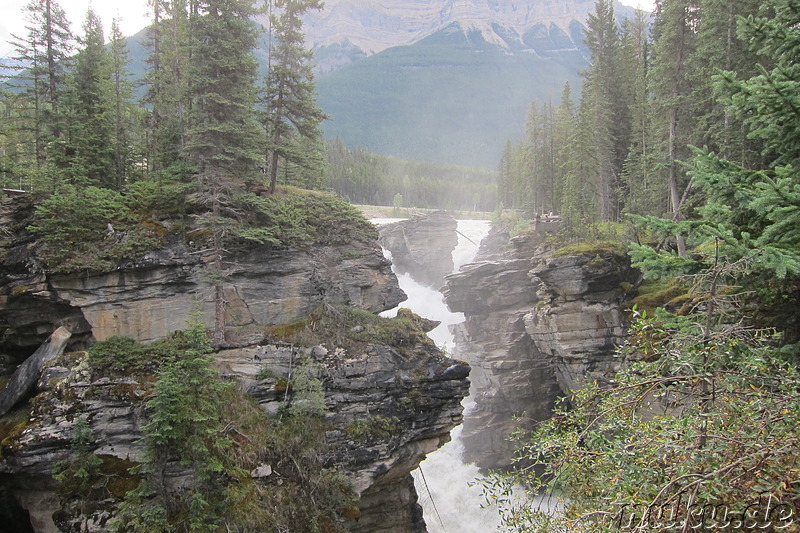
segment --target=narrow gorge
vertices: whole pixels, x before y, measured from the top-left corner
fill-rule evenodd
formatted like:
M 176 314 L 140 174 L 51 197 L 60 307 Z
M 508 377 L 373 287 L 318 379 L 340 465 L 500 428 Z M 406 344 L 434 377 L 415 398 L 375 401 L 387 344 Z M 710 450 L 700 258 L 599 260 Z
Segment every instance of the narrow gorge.
M 288 384 L 306 363 L 313 366 L 313 378 L 324 384 L 325 466 L 343 471 L 358 498 L 356 506 L 341 512 L 339 526 L 353 533 L 474 530 L 475 524 L 445 525 L 480 513 L 480 496 L 466 487 L 484 470 L 510 465 L 513 456 L 507 435 L 520 425 L 547 418 L 556 402 L 588 379 L 606 379 L 621 363 L 613 354 L 625 331 L 620 301 L 634 273 L 623 254 L 606 248 L 552 250 L 545 242 L 557 225 L 542 224 L 513 238 L 500 226 L 481 221 L 461 222 L 442 212 L 379 227 L 352 221 L 311 248 L 281 250 L 255 245 L 232 254 L 226 286 L 228 345 L 213 355 L 218 374 L 255 402 L 266 417 L 279 416 L 297 392 Z M 14 230 L 3 244 L 4 263 L 0 283 L 0 316 L 4 372 L 8 377 L 58 327 L 68 332 L 65 350 L 43 365 L 32 389 L 1 418 L 0 511 L 6 521 L 31 523 L 18 531 L 41 533 L 108 530 L 119 504 L 139 480 L 127 470 L 145 460 L 142 442 L 155 375 L 116 372 L 93 365 L 85 350 L 94 343 L 123 336 L 150 344 L 171 336 L 198 310 L 210 328 L 212 293 L 207 256 L 186 233 L 170 233 L 165 247 L 107 272 L 50 273 L 38 256 L 39 245 L 27 230 L 31 213 L 24 199 L 4 200 L 0 214 L 5 226 Z M 82 422 L 88 424 L 89 452 L 101 460 L 102 497 L 89 506 L 53 477 L 72 455 Z M 253 459 L 253 479 L 267 487 L 288 478 L 276 460 Z M 186 468 L 170 464 L 174 487 L 188 482 Z M 397 280 L 415 292 L 408 301 Z M 455 440 L 438 453 L 456 427 Z M 481 526 L 497 518 L 485 516 L 475 522 Z M 431 471 L 432 483 L 422 477 Z
M 623 296 L 637 276 L 624 251 L 602 245 L 555 248 L 548 241 L 558 230 L 558 222 L 541 222 L 512 238 L 504 226 L 496 223 L 489 232 L 474 229 L 470 236 L 478 242 L 468 242 L 467 229 L 472 221 L 458 221 L 459 257 L 467 263 L 455 260 L 455 273 L 445 276 L 443 285 L 436 278 L 441 269 L 454 268 L 450 253 L 456 221 L 439 213 L 381 227 L 381 243 L 388 248 L 405 291 L 419 295 L 401 305 L 410 305 L 415 312 L 449 322 L 449 335 L 436 335 L 437 343 L 472 366 L 470 398 L 466 402 L 464 425 L 453 432 L 455 440 L 423 461 L 417 480 L 422 499 L 427 499 L 426 516 L 429 530 L 437 533 L 445 531 L 479 532 L 497 522 L 496 509 L 485 509 L 480 487 L 474 485 L 484 471 L 509 466 L 513 460 L 513 445 L 507 438 L 512 431 L 551 417 L 553 407 L 583 382 L 610 379 L 622 362 L 616 355 L 617 346 L 624 341 L 625 323 Z
M 355 217 L 330 229 L 318 222 L 316 245 L 295 250 L 253 245 L 226 258 L 227 346 L 213 355 L 220 376 L 256 402 L 265 417 L 279 417 L 295 394 L 291 381 L 306 363 L 314 369 L 311 377 L 324 385 L 324 446 L 322 466 L 343 473 L 357 498 L 356 504 L 338 511 L 337 531 L 400 533 L 426 531 L 411 475 L 425 456 L 449 440 L 450 430 L 462 422 L 462 399 L 468 392 L 469 365 L 447 358 L 424 333 L 437 325 L 404 310 L 391 320 L 373 314 L 398 305 L 405 297 L 377 243 L 377 230 L 363 218 Z M 167 235 L 165 246 L 136 261 L 119 263 L 113 271 L 52 274 L 38 256 L 40 246 L 27 229 L 32 212 L 26 198 L 2 201 L 0 217 L 10 232 L 2 244 L 3 264 L 0 274 L 0 318 L 4 373 L 9 376 L 59 326 L 70 332 L 67 349 L 45 364 L 32 389 L 0 419 L 0 519 L 26 533 L 106 532 L 125 495 L 136 487 L 140 478 L 129 469 L 147 459 L 143 443 L 156 376 L 151 372 L 121 372 L 94 364 L 84 348 L 98 342 L 125 337 L 155 345 L 184 327 L 197 310 L 210 327 L 213 316 L 213 279 L 209 275 L 208 251 L 198 245 L 191 231 L 175 231 L 169 219 L 157 222 Z M 56 474 L 74 458 L 76 442 L 83 442 L 82 453 L 100 461 L 91 477 L 91 499 L 58 482 Z M 267 491 L 291 483 L 294 466 L 252 456 L 252 481 Z M 167 464 L 171 488 L 186 486 L 192 480 L 185 466 L 174 461 Z M 292 502 L 269 502 L 279 510 Z M 320 194 L 316 201 L 338 201 Z M 110 356 L 124 357 L 122 348 Z M 233 433 L 234 440 L 247 437 Z

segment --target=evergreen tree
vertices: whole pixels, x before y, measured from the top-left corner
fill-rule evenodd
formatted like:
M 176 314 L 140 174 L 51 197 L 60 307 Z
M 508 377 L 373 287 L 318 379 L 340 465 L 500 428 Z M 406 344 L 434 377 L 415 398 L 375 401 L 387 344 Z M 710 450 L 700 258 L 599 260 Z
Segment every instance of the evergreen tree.
M 53 146 L 54 156 L 58 167 L 62 169 L 72 183 L 81 186 L 95 186 L 113 188 L 117 185 L 116 175 L 115 150 L 113 144 L 114 130 L 114 109 L 111 60 L 105 45 L 104 34 L 101 21 L 91 7 L 87 12 L 81 46 L 75 61 L 75 69 L 70 81 L 68 103 L 63 109 L 65 133 L 57 144 Z
M 181 177 L 187 174 L 186 164 L 182 157 L 189 121 L 190 96 L 189 91 L 189 72 L 194 34 L 191 27 L 192 13 L 198 14 L 197 0 L 193 0 L 189 3 L 185 0 L 150 0 L 153 21 L 148 30 L 148 42 L 150 54 L 147 60 L 149 68 L 146 78 L 147 88 L 144 100 L 149 107 L 147 118 L 147 162 L 150 171 L 171 173 Z
M 215 324 L 213 342 L 216 347 L 224 344 L 225 314 L 223 259 L 225 238 L 231 226 L 235 225 L 238 214 L 235 199 L 245 180 L 251 178 L 257 166 L 259 133 L 254 110 L 256 95 L 257 64 L 252 53 L 256 45 L 257 30 L 251 17 L 255 12 L 252 0 L 202 0 L 197 2 L 197 14 L 192 16 L 193 39 L 191 52 L 192 60 L 189 74 L 191 102 L 191 125 L 184 150 L 188 158 L 197 165 L 203 206 L 206 210 L 205 221 L 211 226 L 215 293 Z
M 598 197 L 596 202 L 599 209 L 598 217 L 602 220 L 616 220 L 619 216 L 622 203 L 620 177 L 630 138 L 629 90 L 627 81 L 622 75 L 622 49 L 619 29 L 610 0 L 598 0 L 595 5 L 596 13 L 589 15 L 585 41 L 591 53 L 591 66 L 585 74 L 585 82 L 582 96 L 583 104 L 588 107 L 583 119 L 592 121 L 586 124 L 591 134 L 591 149 L 595 164 L 586 178 L 593 182 Z
M 115 186 L 120 191 L 128 179 L 132 177 L 133 169 L 133 163 L 132 159 L 136 134 L 134 130 L 137 123 L 137 113 L 132 104 L 133 85 L 130 80 L 128 68 L 129 61 L 127 48 L 119 24 L 119 20 L 114 19 L 112 23 L 110 50 L 111 73 L 113 88 L 113 112 L 114 132 L 111 144 L 114 150 Z
M 52 141 L 60 136 L 59 113 L 59 101 L 64 85 L 68 66 L 73 47 L 70 26 L 64 11 L 56 0 L 32 0 L 24 7 L 27 35 L 23 37 L 13 36 L 13 43 L 21 70 L 15 84 L 27 94 L 27 104 L 20 104 L 17 108 L 21 114 L 30 114 L 31 120 L 26 124 L 19 123 L 20 129 L 28 130 L 22 138 L 31 142 L 32 161 L 36 170 L 28 186 L 32 189 L 43 189 L 52 188 L 53 180 L 48 168 L 46 148 Z
M 275 191 L 281 162 L 286 165 L 293 164 L 309 173 L 308 181 L 319 182 L 324 169 L 320 166 L 321 158 L 313 153 L 309 154 L 308 149 L 317 150 L 322 149 L 320 124 L 326 117 L 316 105 L 311 61 L 313 53 L 305 47 L 302 29 L 302 16 L 310 10 L 322 9 L 322 0 L 274 0 L 274 6 L 278 10 L 270 13 L 271 33 L 276 43 L 271 50 L 265 100 L 266 159 L 271 192 Z
M 634 20 L 627 19 L 624 25 L 623 40 L 625 76 L 631 80 L 630 110 L 632 119 L 631 126 L 630 144 L 622 173 L 622 180 L 625 186 L 626 212 L 641 215 L 652 214 L 662 216 L 667 210 L 667 188 L 663 172 L 658 172 L 654 169 L 653 120 L 651 93 L 649 85 L 649 62 L 650 44 L 648 38 L 648 26 L 645 13 L 639 9 Z
M 656 3 L 656 20 L 654 30 L 654 58 L 650 84 L 654 94 L 656 111 L 654 128 L 658 131 L 656 140 L 661 159 L 657 164 L 665 173 L 670 203 L 670 211 L 675 221 L 683 218 L 681 211 L 685 189 L 688 183 L 688 178 L 680 163 L 688 158 L 688 145 L 692 142 L 693 122 L 694 116 L 688 67 L 689 59 L 696 49 L 696 34 L 694 30 L 698 23 L 699 7 L 696 0 L 661 0 Z M 686 248 L 683 236 L 679 234 L 676 238 L 679 254 L 685 254 Z
M 560 212 L 563 210 L 563 206 L 566 200 L 565 195 L 565 177 L 569 171 L 569 166 L 572 155 L 571 150 L 572 139 L 575 134 L 576 124 L 574 105 L 570 83 L 566 83 L 562 92 L 561 99 L 556 112 L 556 121 L 554 134 L 555 154 L 556 160 L 555 167 L 556 177 L 554 188 L 553 209 Z

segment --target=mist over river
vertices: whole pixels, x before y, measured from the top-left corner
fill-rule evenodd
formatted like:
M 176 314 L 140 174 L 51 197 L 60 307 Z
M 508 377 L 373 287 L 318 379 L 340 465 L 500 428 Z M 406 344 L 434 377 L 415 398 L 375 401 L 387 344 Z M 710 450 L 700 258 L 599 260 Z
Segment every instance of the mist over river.
M 452 440 L 437 451 L 429 455 L 414 474 L 416 487 L 429 533 L 486 533 L 495 530 L 500 522 L 496 507 L 487 507 L 480 486 L 472 486 L 480 476 L 477 466 L 462 462 L 463 446 L 460 437 L 461 425 L 451 432 Z M 398 307 L 408 308 L 423 317 L 442 322 L 428 334 L 439 347 L 449 353 L 453 352 L 454 342 L 449 326 L 463 322 L 464 314 L 450 312 L 444 302 L 442 293 L 418 283 L 409 275 L 397 274 L 399 284 L 409 298 Z M 454 272 L 473 260 L 478 250 L 478 245 L 490 230 L 490 222 L 482 220 L 458 220 L 458 244 L 453 252 Z M 379 225 L 398 221 L 400 219 L 373 219 L 372 222 Z M 463 403 L 466 412 L 474 404 L 468 396 Z M 395 316 L 397 309 L 384 312 L 382 316 Z M 385 255 L 391 259 L 390 251 L 384 251 Z

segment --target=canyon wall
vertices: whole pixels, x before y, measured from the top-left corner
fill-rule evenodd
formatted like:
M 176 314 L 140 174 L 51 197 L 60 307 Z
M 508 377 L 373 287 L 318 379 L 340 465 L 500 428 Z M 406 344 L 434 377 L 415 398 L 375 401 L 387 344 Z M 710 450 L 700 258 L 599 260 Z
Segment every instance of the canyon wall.
M 33 210 L 22 201 L 5 200 L 0 206 L 0 226 L 19 229 L 9 237 L 0 251 L 0 351 L 33 352 L 57 327 L 66 326 L 77 340 L 91 338 L 101 340 L 117 335 L 144 341 L 159 339 L 184 328 L 192 312 L 199 309 L 209 327 L 213 325 L 214 277 L 211 253 L 182 235 L 169 235 L 167 245 L 135 261 L 122 262 L 110 272 L 78 272 L 67 275 L 48 273 L 37 254 L 38 244 L 25 229 Z M 348 305 L 377 313 L 392 308 L 405 299 L 391 270 L 391 263 L 383 257 L 375 231 L 372 239 L 353 238 L 342 244 L 317 246 L 303 249 L 282 249 L 252 245 L 227 255 L 225 284 L 226 324 L 232 328 L 266 326 L 289 322 L 305 316 L 320 303 Z
M 434 212 L 426 215 L 415 215 L 408 219 L 380 226 L 379 231 L 379 241 L 383 247 L 391 252 L 393 264 L 396 272 L 409 275 L 417 282 L 438 290 L 444 285 L 446 276 L 453 272 L 454 266 L 452 254 L 458 243 L 456 219 L 444 212 Z
M 427 531 L 410 473 L 428 454 L 448 441 L 450 430 L 462 421 L 461 401 L 468 391 L 469 365 L 447 358 L 423 333 L 437 325 L 403 311 L 396 319 L 406 324 L 401 328 L 390 325 L 381 339 L 373 322 L 342 327 L 315 345 L 275 343 L 270 337 L 270 325 L 292 330 L 299 323 L 314 329 L 313 313 L 338 313 L 340 308 L 360 310 L 353 315 L 382 320 L 372 314 L 394 307 L 405 298 L 373 232 L 373 237 L 337 235 L 339 243 L 300 250 L 279 250 L 257 245 L 225 257 L 228 273 L 225 292 L 229 347 L 214 354 L 220 373 L 257 401 L 267 417 L 276 414 L 292 395 L 287 386 L 292 368 L 307 359 L 316 363 L 324 389 L 327 452 L 325 464 L 345 472 L 359 498 L 357 514 L 342 525 L 354 533 L 420 533 Z M 0 204 L 0 221 L 10 231 L 0 248 L 0 351 L 6 376 L 57 328 L 63 326 L 73 332 L 71 350 L 46 364 L 33 394 L 0 420 L 0 521 L 31 521 L 19 531 L 45 533 L 74 531 L 105 532 L 125 492 L 137 486 L 128 469 L 143 460 L 142 428 L 148 421 L 144 403 L 151 394 L 155 376 L 99 373 L 88 363 L 84 346 L 115 335 L 149 342 L 185 328 L 187 320 L 196 308 L 211 322 L 213 299 L 208 254 L 183 236 L 170 236 L 168 245 L 136 261 L 120 263 L 113 271 L 53 275 L 37 256 L 38 245 L 25 228 L 31 213 L 8 201 Z M 60 463 L 71 456 L 78 420 L 87 420 L 92 438 L 90 453 L 100 459 L 108 489 L 103 499 L 93 502 L 64 501 L 64 492 L 53 476 Z M 180 484 L 181 467 L 174 464 L 175 482 Z M 352 338 L 344 347 L 336 344 L 338 338 Z
M 465 444 L 465 459 L 483 468 L 508 466 L 513 458 L 513 444 L 506 438 L 516 427 L 527 427 L 550 416 L 555 404 L 586 381 L 609 379 L 620 366 L 615 347 L 624 340 L 625 324 L 622 300 L 625 284 L 636 279 L 625 252 L 598 245 L 554 250 L 545 245 L 547 234 L 555 231 L 557 226 L 540 223 L 538 227 L 513 238 L 496 226 L 481 245 L 481 251 L 475 263 L 463 267 L 459 273 L 448 276 L 445 297 L 448 308 L 465 313 L 466 321 L 456 328 L 456 355 L 472 364 L 472 394 L 476 405 L 466 415 L 462 437 Z

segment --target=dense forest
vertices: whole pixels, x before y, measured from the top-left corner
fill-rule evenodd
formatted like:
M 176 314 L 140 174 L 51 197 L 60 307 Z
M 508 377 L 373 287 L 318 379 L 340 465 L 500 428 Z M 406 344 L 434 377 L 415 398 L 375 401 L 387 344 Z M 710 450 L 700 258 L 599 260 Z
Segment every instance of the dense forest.
M 508 143 L 500 165 L 499 200 L 506 206 L 542 212 L 554 209 L 563 216 L 563 241 L 619 238 L 643 276 L 629 291 L 631 324 L 627 342 L 619 348 L 619 357 L 628 363 L 620 374 L 572 393 L 551 420 L 519 435 L 519 470 L 487 481 L 488 492 L 503 502 L 506 525 L 516 531 L 690 531 L 797 530 L 800 489 L 796 476 L 800 458 L 799 298 L 800 294 L 800 184 L 798 150 L 800 75 L 800 3 L 796 0 L 660 0 L 651 21 L 642 15 L 618 25 L 609 0 L 598 0 L 585 37 L 593 58 L 578 96 L 567 86 L 559 103 L 535 103 L 530 107 L 525 141 Z M 562 496 L 560 513 L 547 513 L 539 500 L 507 498 L 520 485 L 538 494 Z M 592 253 L 587 243 L 573 249 Z
M 496 173 L 488 170 L 431 163 L 407 161 L 371 153 L 361 149 L 348 149 L 339 139 L 326 143 L 328 159 L 326 184 L 349 201 L 358 204 L 391 205 L 397 207 L 442 208 L 450 210 L 493 211 L 496 205 Z

